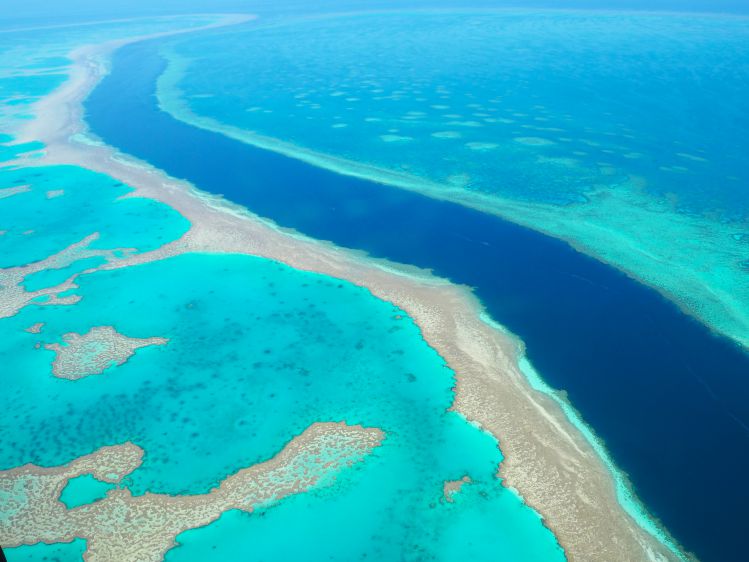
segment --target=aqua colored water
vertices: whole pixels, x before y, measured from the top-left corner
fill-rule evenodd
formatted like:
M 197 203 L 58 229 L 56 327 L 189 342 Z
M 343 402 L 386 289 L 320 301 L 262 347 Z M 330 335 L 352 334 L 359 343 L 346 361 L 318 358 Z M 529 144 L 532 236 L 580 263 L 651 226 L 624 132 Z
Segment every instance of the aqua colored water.
M 63 73 L 58 74 L 44 74 L 16 77 L 5 77 L 0 80 L 0 98 L 4 104 L 22 104 L 27 105 L 37 100 L 43 95 L 54 89 L 63 83 L 66 77 Z
M 170 208 L 151 200 L 138 198 L 118 199 L 133 190 L 112 178 L 73 166 L 31 167 L 0 167 L 0 189 L 28 185 L 31 190 L 0 199 L 0 231 L 6 231 L 0 238 L 0 267 L 18 266 L 41 260 L 55 254 L 95 233 L 100 236 L 89 245 L 93 249 L 130 249 L 141 252 L 154 249 L 181 236 L 189 227 L 188 221 Z M 63 269 L 43 271 L 28 277 L 25 288 L 32 290 L 62 282 L 75 272 L 92 266 L 97 262 L 90 260 L 80 260 Z M 21 144 L 11 151 L 7 146 L 3 158 L 10 159 L 30 148 Z M 50 198 L 47 193 L 62 190 L 63 194 Z
M 585 244 L 592 232 L 603 241 L 593 252 L 661 287 L 657 263 L 624 259 L 650 236 L 670 259 L 664 263 L 708 272 L 706 285 L 743 298 L 746 198 L 730 182 L 745 184 L 743 79 L 745 49 L 743 20 L 590 17 L 571 14 L 498 20 L 486 14 L 432 15 L 401 14 L 298 23 L 291 27 L 226 33 L 177 45 L 170 80 L 162 80 L 161 102 L 188 121 L 336 169 L 394 183 L 512 216 L 522 223 L 574 240 L 563 221 L 596 227 L 572 232 Z M 190 256 L 125 271 L 87 276 L 81 280 L 82 303 L 71 307 L 30 308 L 0 324 L 8 338 L 0 354 L 11 369 L 8 403 L 19 415 L 0 428 L 2 443 L 14 439 L 0 469 L 24 462 L 61 463 L 102 445 L 133 439 L 147 450 L 146 464 L 125 483 L 136 491 L 202 492 L 231 471 L 271 455 L 312 419 L 343 419 L 383 426 L 389 438 L 369 461 L 344 474 L 336 488 L 300 495 L 253 516 L 232 511 L 210 526 L 182 534 L 169 559 L 187 561 L 215 556 L 228 559 L 357 558 L 374 552 L 382 559 L 562 559 L 561 552 L 538 518 L 492 476 L 501 457 L 493 441 L 448 412 L 452 375 L 423 343 L 409 319 L 395 321 L 397 310 L 346 284 L 247 257 Z M 743 360 L 714 340 L 634 283 L 497 221 L 385 191 L 380 199 L 355 183 L 350 200 L 337 194 L 325 208 L 335 182 L 284 164 L 285 173 L 266 186 L 292 179 L 320 192 L 318 204 L 296 210 L 286 201 L 285 219 L 345 244 L 387 255 L 395 246 L 373 224 L 382 225 L 379 203 L 413 219 L 410 229 L 393 219 L 391 238 L 410 232 L 433 235 L 433 217 L 444 219 L 444 245 L 422 246 L 418 235 L 400 239 L 395 258 L 458 273 L 485 290 L 485 280 L 502 278 L 504 287 L 481 292 L 500 319 L 527 331 L 544 374 L 556 381 L 616 445 L 616 452 L 637 470 L 637 481 L 680 528 L 701 527 L 691 538 L 704 553 L 711 538 L 722 536 L 709 548 L 733 557 L 743 488 L 719 501 L 743 466 L 745 446 L 739 425 L 744 387 L 731 377 Z M 63 248 L 76 206 L 41 196 L 58 179 L 98 195 L 77 234 L 101 228 L 101 247 L 134 246 L 143 251 L 179 236 L 187 225 L 161 206 L 132 207 L 137 200 L 113 201 L 127 189 L 77 168 L 34 168 L 33 191 L 0 200 L 0 230 L 11 224 L 8 264 L 23 263 Z M 51 353 L 33 345 L 109 323 L 130 337 L 170 337 L 169 345 L 141 350 L 125 365 L 74 383 L 50 375 Z M 49 76 L 0 84 L 3 102 L 0 120 L 28 117 L 28 104 L 53 87 L 64 61 L 48 60 L 24 47 L 0 58 L 0 70 L 21 53 L 25 70 L 49 68 Z M 69 267 L 28 277 L 27 289 L 53 284 L 95 262 L 81 260 Z M 199 152 L 210 190 L 235 168 L 210 168 L 221 160 L 206 146 Z M 442 481 L 469 473 L 474 480 L 451 504 L 440 501 Z M 494 245 L 511 239 L 519 245 L 505 271 L 490 259 Z M 693 462 L 694 442 L 722 473 L 720 482 Z M 612 247 L 606 231 L 619 233 L 620 218 L 641 235 Z M 545 283 L 519 276 L 519 290 L 505 275 L 553 269 Z M 488 250 L 450 239 L 449 232 L 477 234 Z M 678 510 L 684 484 L 700 510 Z M 249 189 L 243 196 L 265 210 L 273 201 Z M 12 550 L 14 555 L 64 552 L 40 546 Z M 80 39 L 62 34 L 48 56 Z M 709 491 L 694 489 L 694 473 L 713 481 Z M 648 478 L 640 471 L 642 458 L 658 459 Z M 571 312 L 581 324 L 556 337 Z M 34 322 L 47 322 L 41 336 L 22 332 Z M 621 444 L 643 430 L 652 435 L 633 446 Z M 339 225 L 322 225 L 331 208 L 343 219 Z M 260 156 L 259 177 L 277 170 Z M 644 221 L 638 210 L 654 208 L 658 220 Z M 17 235 L 32 221 L 41 236 Z M 620 378 L 630 361 L 647 365 Z M 152 100 L 127 116 L 147 116 Z M 701 351 L 718 372 L 708 377 Z M 581 340 L 600 349 L 577 352 Z M 444 41 L 462 47 L 449 57 Z M 595 363 L 601 353 L 619 365 Z M 719 169 L 721 181 L 704 189 Z M 19 424 L 28 424 L 28 435 L 18 435 Z M 291 35 L 305 52 L 289 47 Z M 638 410 L 637 421 L 620 416 Z M 502 99 L 489 100 L 499 85 Z M 350 55 L 336 46 L 351 43 Z M 647 423 L 655 411 L 661 424 Z M 683 472 L 668 474 L 674 462 Z
M 351 540 L 319 542 L 309 531 L 297 545 L 308 559 L 379 554 L 389 559 L 399 552 L 430 553 L 444 559 L 461 559 L 467 551 L 488 558 L 563 560 L 561 549 L 537 516 L 494 477 L 501 455 L 495 441 L 447 410 L 452 400 L 453 375 L 400 310 L 373 298 L 366 291 L 326 277 L 298 272 L 268 261 L 236 256 L 186 256 L 140 267 L 79 277 L 80 288 L 67 292 L 84 297 L 76 306 L 28 307 L 15 316 L 0 320 L 3 379 L 0 470 L 31 462 L 47 466 L 65 463 L 105 445 L 131 440 L 146 449 L 145 463 L 123 483 L 135 492 L 195 493 L 207 491 L 229 473 L 274 455 L 291 437 L 316 420 L 337 420 L 381 426 L 388 438 L 368 461 L 342 475 L 334 488 L 303 495 L 303 501 L 287 504 L 274 520 L 275 509 L 239 522 L 240 535 L 217 524 L 187 538 L 179 556 L 195 556 L 195 549 L 225 547 L 269 549 L 274 545 L 246 539 L 260 520 L 267 540 L 285 535 L 289 520 L 309 530 L 318 528 L 321 513 Z M 94 233 L 100 234 L 91 248 L 150 250 L 179 237 L 189 226 L 176 212 L 147 199 L 117 199 L 130 189 L 111 179 L 76 167 L 0 168 L 0 188 L 30 185 L 30 190 L 0 200 L 0 267 L 20 266 L 45 258 Z M 33 49 L 28 47 L 29 33 L 2 35 L 0 43 L 8 47 L 0 59 L 0 120 L 11 129 L 30 116 L 31 104 L 59 84 L 67 67 L 66 51 L 75 44 L 168 28 L 164 21 L 41 31 Z M 124 365 L 108 369 L 104 374 L 70 382 L 51 376 L 52 353 L 40 344 L 60 342 L 66 332 L 84 333 L 97 325 L 111 325 L 129 337 L 167 336 L 168 345 L 141 349 Z M 86 543 L 78 539 L 69 545 L 37 545 L 6 549 L 9 560 L 80 560 Z M 28 291 L 54 285 L 103 260 L 95 256 L 29 275 L 22 283 Z M 99 499 L 110 486 L 83 475 L 72 480 L 59 498 L 70 507 Z M 442 500 L 442 482 L 469 474 L 475 480 L 451 505 Z M 2 144 L 0 159 L 6 161 L 44 146 L 34 144 L 15 147 Z M 470 528 L 455 536 L 447 530 L 449 522 L 470 521 Z M 43 322 L 42 334 L 30 334 L 25 328 Z
M 41 543 L 37 545 L 3 549 L 8 562 L 73 562 L 82 561 L 86 545 L 85 539 L 75 539 L 73 542 L 65 544 L 61 543 L 49 545 Z
M 739 186 L 749 181 L 749 165 L 743 157 L 749 105 L 741 98 L 749 86 L 749 74 L 742 70 L 749 57 L 749 20 L 689 16 L 591 15 L 583 13 L 420 13 L 416 12 L 315 19 L 282 25 L 250 26 L 216 35 L 182 39 L 176 53 L 188 59 L 189 71 L 178 85 L 194 113 L 322 152 L 487 194 L 554 203 L 578 202 L 599 183 L 612 189 L 630 174 L 648 176 L 648 192 L 660 196 L 674 192 L 680 210 L 702 213 L 706 208 L 717 209 L 730 219 L 747 217 L 749 198 Z
M 104 482 L 98 480 L 90 474 L 84 474 L 70 480 L 62 491 L 59 499 L 70 509 L 94 502 L 104 498 L 109 490 L 115 487 L 113 484 Z
M 176 538 L 180 546 L 167 555 L 166 562 L 191 562 L 214 557 L 229 561 L 256 560 L 386 560 L 548 560 L 551 554 L 538 543 L 532 513 L 518 504 L 517 500 L 497 483 L 466 486 L 451 505 L 431 496 L 422 497 L 418 510 L 410 513 L 388 503 L 393 497 L 380 499 L 383 483 L 375 477 L 376 466 L 370 474 L 367 466 L 363 466 L 364 478 L 372 474 L 372 482 L 355 487 L 346 486 L 336 490 L 334 498 L 315 493 L 295 497 L 268 511 L 250 515 L 236 511 L 226 513 L 216 522 L 206 527 L 186 532 Z M 408 527 L 396 533 L 388 522 L 393 516 Z M 309 550 L 309 544 L 321 545 L 312 554 Z M 368 506 L 368 510 L 360 510 L 361 502 Z M 315 518 L 306 517 L 307 513 L 317 513 Z M 401 473 L 393 473 L 392 478 L 399 479 Z M 408 537 L 404 545 L 402 534 Z
M 376 13 L 290 20 L 269 20 L 222 33 L 185 38 L 166 51 L 173 64 L 159 85 L 162 106 L 182 120 L 346 174 L 365 177 L 467 204 L 564 239 L 656 287 L 713 328 L 749 347 L 749 246 L 749 165 L 744 155 L 749 148 L 749 19 L 740 17 L 577 12 L 446 12 Z
M 61 464 L 102 446 L 131 440 L 146 450 L 144 464 L 124 481 L 137 495 L 150 491 L 174 494 L 206 492 L 228 474 L 274 455 L 292 437 L 315 421 L 339 420 L 383 428 L 388 438 L 361 466 L 344 474 L 336 486 L 270 510 L 266 516 L 240 517 L 241 536 L 222 522 L 187 536 L 179 557 L 201 556 L 201 548 L 221 548 L 229 560 L 232 548 L 271 548 L 272 541 L 288 534 L 287 521 L 307 530 L 296 544 L 277 545 L 275 559 L 282 560 L 297 547 L 316 559 L 346 559 L 379 552 L 388 560 L 397 551 L 444 556 L 444 549 L 476 548 L 479 557 L 537 560 L 563 560 L 562 552 L 540 519 L 494 477 L 501 456 L 495 441 L 451 412 L 453 374 L 438 355 L 422 341 L 417 327 L 398 309 L 371 296 L 366 290 L 319 275 L 300 272 L 267 260 L 238 256 L 187 255 L 141 266 L 79 277 L 81 301 L 75 305 L 25 309 L 0 323 L 3 336 L 0 351 L 5 373 L 0 439 L 9 445 L 1 450 L 0 469 L 31 462 L 47 466 Z M 52 352 L 34 347 L 37 342 L 60 342 L 63 334 L 109 324 L 128 337 L 168 337 L 168 345 L 141 349 L 125 364 L 74 382 L 51 376 Z M 442 483 L 469 474 L 476 484 L 453 505 L 442 502 Z M 322 513 L 329 517 L 330 532 L 350 540 L 320 541 L 314 537 Z M 453 519 L 471 522 L 461 535 L 442 534 Z M 23 328 L 44 321 L 42 334 L 28 334 Z M 249 539 L 258 529 L 265 534 L 264 542 Z
M 619 467 L 627 473 L 639 497 L 686 547 L 706 560 L 743 560 L 744 530 L 742 515 L 749 493 L 744 481 L 749 465 L 749 382 L 749 355 L 729 340 L 719 337 L 651 289 L 616 270 L 575 250 L 565 243 L 466 206 L 342 174 L 185 123 L 160 110 L 154 95 L 155 83 L 165 66 L 157 42 L 126 47 L 115 55 L 111 73 L 86 101 L 87 119 L 92 129 L 109 143 L 207 191 L 221 194 L 282 225 L 339 245 L 359 249 L 377 257 L 416 265 L 473 288 L 492 316 L 525 341 L 528 358 L 552 387 L 565 390 L 565 395 L 603 441 Z M 701 458 L 711 458 L 710 466 L 693 462 L 697 442 Z M 710 487 L 694 487 L 694 481 L 709 479 Z

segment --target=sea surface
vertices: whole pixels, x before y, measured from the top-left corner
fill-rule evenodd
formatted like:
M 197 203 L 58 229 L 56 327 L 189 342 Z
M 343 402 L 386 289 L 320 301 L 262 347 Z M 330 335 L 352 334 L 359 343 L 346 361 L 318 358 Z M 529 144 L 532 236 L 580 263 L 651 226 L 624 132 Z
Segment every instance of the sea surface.
M 161 51 L 174 47 L 154 42 L 126 47 L 115 55 L 112 71 L 86 102 L 86 118 L 94 133 L 115 146 L 205 190 L 218 193 L 283 226 L 376 256 L 431 269 L 437 274 L 474 287 L 492 317 L 525 341 L 528 357 L 549 384 L 563 393 L 603 440 L 618 465 L 629 475 L 636 493 L 684 546 L 705 560 L 744 560 L 744 514 L 749 492 L 744 480 L 749 466 L 749 356 L 738 344 L 719 336 L 651 288 L 557 240 L 464 205 L 332 171 L 180 121 L 160 109 L 156 83 L 168 65 Z M 543 187 L 544 182 L 532 180 L 538 169 L 532 167 L 525 173 L 542 197 L 571 196 L 585 189 Z M 224 88 L 218 79 L 211 85 L 217 98 L 226 94 L 226 112 L 257 105 L 230 99 L 235 86 Z M 186 534 L 184 540 L 199 550 L 203 548 L 196 532 Z M 416 158 L 419 152 L 402 145 L 398 154 Z M 234 519 L 226 515 L 217 525 L 233 528 Z M 683 198 L 697 206 L 700 194 Z M 511 174 L 521 174 L 520 155 Z M 337 132 L 319 129 L 321 138 Z M 297 122 L 285 116 L 286 128 Z M 716 199 L 735 197 L 727 192 Z M 360 146 L 352 139 L 351 151 Z M 282 65 L 278 76 L 287 76 Z
M 474 11 L 400 12 L 273 20 L 182 39 L 165 51 L 172 64 L 160 83 L 159 96 L 162 106 L 180 119 L 344 173 L 389 183 L 476 207 L 561 238 L 655 286 L 708 325 L 749 347 L 749 165 L 749 17 L 633 13 Z
M 41 543 L 35 545 L 18 547 L 11 549 L 3 549 L 4 552 L 9 562 L 70 562 L 83 560 L 86 542 L 82 539 L 76 539 L 70 543 L 47 544 Z
M 231 510 L 213 524 L 178 536 L 179 547 L 166 556 L 171 560 L 349 560 L 564 560 L 564 553 L 540 518 L 495 476 L 502 457 L 497 441 L 451 410 L 455 374 L 423 339 L 416 325 L 403 311 L 372 296 L 367 290 L 327 276 L 298 271 L 267 259 L 227 254 L 188 254 L 141 265 L 93 273 L 88 270 L 131 254 L 147 252 L 179 238 L 190 225 L 167 205 L 129 195 L 131 188 L 105 175 L 72 166 L 23 166 L 20 157 L 35 165 L 46 147 L 38 143 L 15 145 L 13 136 L 0 137 L 0 191 L 0 222 L 0 300 L 11 293 L 15 269 L 57 255 L 68 256 L 23 280 L 26 291 L 49 290 L 84 270 L 64 296 L 81 298 L 76 304 L 56 305 L 47 297 L 28 302 L 18 313 L 0 320 L 0 359 L 4 392 L 0 393 L 0 471 L 31 463 L 43 466 L 59 466 L 103 447 L 130 441 L 145 449 L 144 463 L 120 484 L 137 495 L 149 492 L 176 494 L 206 493 L 229 474 L 273 456 L 314 421 L 341 421 L 383 429 L 386 441 L 361 463 L 339 474 L 334 484 L 265 507 L 251 514 Z M 97 326 L 111 326 L 128 338 L 166 337 L 167 344 L 139 349 L 126 363 L 75 381 L 53 376 L 54 352 L 44 345 L 63 343 L 65 334 L 84 334 Z M 40 544 L 3 549 L 10 562 L 81 560 L 86 542 L 78 538 L 70 544 Z M 2 125 L 12 130 L 33 114 L 31 103 L 60 84 L 60 77 L 41 84 L 32 77 L 14 82 L 13 98 L 23 99 L 23 113 L 0 113 Z M 100 500 L 111 487 L 83 475 L 68 482 L 59 499 L 71 508 Z M 76 31 L 58 42 L 41 43 L 40 50 L 62 50 L 80 42 L 102 39 Z M 10 74 L 33 73 L 38 56 L 27 46 Z M 443 483 L 468 476 L 472 481 L 447 501 Z M 145 32 L 153 27 L 127 24 L 125 33 Z M 87 252 L 68 248 L 92 236 Z M 7 520 L 0 509 L 0 528 Z M 1 491 L 0 506 L 9 498 Z

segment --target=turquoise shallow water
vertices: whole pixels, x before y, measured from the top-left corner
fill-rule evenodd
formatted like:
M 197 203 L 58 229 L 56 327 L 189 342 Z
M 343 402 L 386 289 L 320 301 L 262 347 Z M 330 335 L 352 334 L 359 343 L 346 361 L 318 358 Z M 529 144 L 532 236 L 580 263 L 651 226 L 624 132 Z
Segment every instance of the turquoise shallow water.
M 182 38 L 165 51 L 173 64 L 160 83 L 161 106 L 182 120 L 346 174 L 362 176 L 473 206 L 563 239 L 655 287 L 710 326 L 749 347 L 749 249 L 749 169 L 744 155 L 749 147 L 749 107 L 744 100 L 749 89 L 749 19 L 739 17 L 579 12 L 446 11 L 359 14 L 283 21 L 270 19 L 218 34 Z
M 517 500 L 499 486 L 476 485 L 466 486 L 453 504 L 445 504 L 426 497 L 420 509 L 405 512 L 396 505 L 386 504 L 393 497 L 380 499 L 383 484 L 374 476 L 379 467 L 363 467 L 364 476 L 372 475 L 373 483 L 337 490 L 335 499 L 328 499 L 317 493 L 296 497 L 267 512 L 251 515 L 236 511 L 226 513 L 216 522 L 204 528 L 186 532 L 178 537 L 179 547 L 166 555 L 167 562 L 190 562 L 215 557 L 228 561 L 255 560 L 395 560 L 549 560 L 557 558 L 543 543 L 539 544 L 532 513 L 520 506 Z M 407 528 L 395 530 L 390 523 L 393 517 Z M 370 511 L 359 509 L 363 501 Z M 504 520 L 508 525 L 496 525 L 497 520 Z M 308 513 L 316 513 L 314 518 L 307 517 Z M 317 547 L 310 553 L 310 544 Z
M 0 124 L 2 132 L 14 132 L 19 125 L 33 118 L 32 104 L 64 82 L 70 65 L 69 52 L 78 46 L 123 38 L 203 25 L 215 21 L 213 16 L 185 16 L 178 18 L 147 18 L 100 22 L 95 25 L 59 25 L 59 21 L 46 22 L 36 25 L 32 23 L 16 24 L 7 20 L 0 23 Z
M 73 166 L 34 167 L 0 167 L 0 189 L 29 185 L 29 191 L 0 199 L 0 231 L 6 231 L 0 238 L 0 267 L 19 266 L 46 258 L 95 233 L 100 237 L 89 245 L 94 249 L 132 249 L 138 251 L 152 250 L 179 237 L 190 228 L 188 221 L 169 208 L 152 200 L 135 198 L 116 200 L 132 190 L 112 178 Z M 65 269 L 44 271 L 29 277 L 26 282 L 27 289 L 32 290 L 64 281 L 70 274 L 95 265 L 92 260 L 82 260 Z M 4 147 L 2 158 L 9 159 L 38 146 L 21 145 L 16 147 Z M 62 195 L 48 199 L 47 192 L 62 190 Z
M 0 320 L 0 357 L 6 367 L 6 392 L 0 402 L 9 414 L 0 426 L 0 439 L 9 445 L 0 456 L 0 469 L 31 462 L 47 466 L 62 464 L 105 445 L 132 440 L 146 450 L 145 463 L 124 482 L 134 493 L 163 492 L 175 494 L 205 492 L 230 473 L 274 455 L 289 438 L 317 420 L 338 420 L 382 427 L 389 437 L 366 464 L 344 475 L 335 487 L 307 494 L 260 515 L 229 513 L 212 526 L 184 534 L 177 557 L 194 560 L 219 547 L 227 560 L 253 552 L 280 561 L 294 554 L 343 560 L 361 557 L 388 559 L 403 551 L 411 558 L 460 559 L 468 551 L 476 558 L 563 559 L 563 554 L 538 517 L 493 476 L 501 457 L 496 442 L 448 410 L 454 377 L 402 312 L 357 288 L 323 276 L 301 273 L 265 260 L 234 256 L 185 256 L 154 264 L 79 277 L 81 303 L 65 307 L 27 307 L 16 316 Z M 0 199 L 2 267 L 14 267 L 43 259 L 96 232 L 100 235 L 93 248 L 151 250 L 180 236 L 189 224 L 166 206 L 143 199 L 116 200 L 130 189 L 103 175 L 72 167 L 0 168 L 1 187 L 30 186 L 29 191 Z M 60 342 L 64 333 L 83 333 L 99 325 L 111 325 L 129 337 L 169 337 L 169 345 L 139 350 L 125 365 L 76 382 L 57 379 L 50 373 L 53 354 L 39 344 Z M 85 545 L 78 540 L 70 545 L 40 545 L 9 550 L 10 560 L 78 559 Z M 52 286 L 85 269 L 102 263 L 99 257 L 76 260 L 67 267 L 34 273 L 22 281 L 27 291 Z M 83 475 L 65 487 L 60 500 L 72 507 L 101 499 L 110 486 Z M 451 505 L 442 499 L 442 483 L 469 474 L 474 481 Z M 4 160 L 42 147 L 38 145 L 2 146 Z M 300 541 L 278 543 L 292 528 Z M 30 334 L 24 329 L 41 321 L 42 334 Z M 465 527 L 459 535 L 449 531 L 459 523 Z M 64 194 L 48 199 L 47 192 L 59 190 Z
M 75 562 L 82 561 L 86 545 L 85 541 L 81 539 L 77 539 L 72 542 L 65 544 L 52 544 L 54 545 L 41 544 L 4 549 L 8 562 Z
M 105 263 L 106 259 L 100 256 L 95 257 L 80 259 L 63 268 L 43 270 L 26 276 L 23 282 L 23 286 L 26 290 L 31 292 L 45 288 L 55 286 L 63 282 L 75 274 L 90 268 L 94 268 Z
M 374 298 L 365 290 L 318 275 L 299 272 L 267 260 L 237 256 L 189 255 L 123 270 L 85 275 L 78 280 L 83 301 L 73 306 L 27 308 L 14 317 L 0 321 L 4 339 L 0 353 L 7 368 L 3 406 L 9 414 L 0 426 L 0 439 L 11 446 L 3 450 L 0 467 L 6 468 L 29 462 L 45 465 L 61 464 L 104 445 L 131 440 L 147 451 L 143 465 L 124 481 L 137 494 L 151 491 L 175 494 L 205 492 L 230 473 L 274 455 L 288 439 L 315 421 L 340 420 L 383 428 L 387 441 L 362 465 L 344 474 L 335 487 L 307 494 L 269 510 L 267 515 L 226 515 L 219 523 L 184 535 L 184 546 L 171 556 L 197 560 L 206 549 L 221 548 L 228 559 L 256 549 L 267 559 L 285 560 L 297 549 L 311 559 L 350 559 L 365 556 L 390 560 L 397 551 L 419 560 L 426 555 L 451 560 L 467 549 L 475 549 L 477 558 L 543 560 L 564 559 L 561 551 L 538 517 L 494 477 L 501 456 L 495 442 L 451 411 L 453 374 L 422 340 L 415 325 L 398 309 Z M 97 325 L 112 325 L 129 337 L 169 337 L 167 346 L 142 349 L 123 366 L 75 382 L 53 378 L 50 367 L 53 352 L 35 348 L 35 342 L 60 342 L 63 332 L 84 332 Z M 469 474 L 474 481 L 453 505 L 442 500 L 442 482 Z M 26 333 L 23 328 L 38 321 L 46 323 L 41 335 Z M 315 532 L 324 520 L 331 541 L 320 541 Z M 291 526 L 299 532 L 300 542 L 283 541 Z M 448 532 L 454 520 L 462 523 L 463 533 Z

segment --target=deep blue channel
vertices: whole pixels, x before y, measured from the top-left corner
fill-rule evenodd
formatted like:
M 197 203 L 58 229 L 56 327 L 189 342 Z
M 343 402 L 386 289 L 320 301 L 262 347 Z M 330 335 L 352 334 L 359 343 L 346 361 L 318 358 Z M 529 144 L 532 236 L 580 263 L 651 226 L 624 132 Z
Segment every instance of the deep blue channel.
M 734 343 L 713 333 L 651 289 L 636 282 L 615 269 L 572 249 L 569 244 L 477 211 L 396 188 L 341 175 L 180 122 L 159 109 L 155 94 L 156 81 L 166 64 L 153 43 L 141 43 L 122 48 L 114 57 L 112 71 L 86 101 L 86 118 L 93 132 L 114 146 L 208 192 L 218 193 L 281 225 L 340 246 L 364 250 L 371 255 L 434 270 L 436 274 L 473 287 L 491 315 L 526 342 L 528 357 L 551 386 L 567 391 L 569 399 L 604 441 L 620 467 L 628 473 L 640 497 L 686 548 L 708 562 L 745 561 L 749 471 L 749 355 Z

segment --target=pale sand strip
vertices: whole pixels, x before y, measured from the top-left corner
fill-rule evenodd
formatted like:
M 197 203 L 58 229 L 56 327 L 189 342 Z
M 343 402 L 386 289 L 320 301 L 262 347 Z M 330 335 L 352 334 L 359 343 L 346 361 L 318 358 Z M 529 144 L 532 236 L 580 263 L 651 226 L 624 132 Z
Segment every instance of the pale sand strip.
M 128 161 L 107 147 L 69 141 L 72 136 L 84 132 L 81 103 L 107 70 L 106 60 L 113 50 L 136 39 L 80 48 L 70 55 L 75 62 L 68 81 L 34 108 L 37 118 L 18 136 L 21 141 L 40 140 L 47 145 L 45 158 L 22 163 L 26 165 L 72 164 L 104 173 L 135 188 L 132 196 L 150 198 L 168 204 L 189 220 L 192 228 L 181 239 L 155 251 L 110 263 L 103 268 L 121 267 L 188 252 L 240 253 L 271 258 L 299 269 L 323 273 L 367 288 L 376 296 L 405 310 L 418 324 L 426 341 L 444 358 L 457 376 L 454 409 L 498 438 L 505 458 L 498 472 L 508 486 L 518 491 L 525 501 L 543 515 L 545 522 L 558 538 L 570 560 L 603 561 L 674 560 L 679 557 L 632 520 L 619 503 L 613 477 L 598 454 L 551 397 L 532 388 L 518 366 L 520 345 L 482 319 L 482 307 L 470 291 L 422 273 L 383 263 L 284 231 L 217 197 L 205 194 L 139 162 Z

